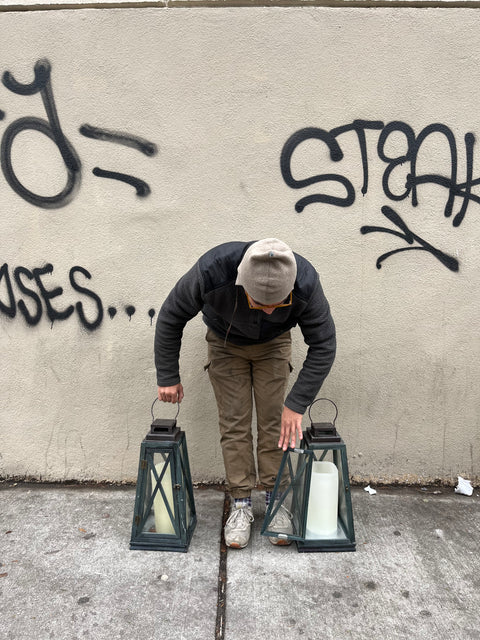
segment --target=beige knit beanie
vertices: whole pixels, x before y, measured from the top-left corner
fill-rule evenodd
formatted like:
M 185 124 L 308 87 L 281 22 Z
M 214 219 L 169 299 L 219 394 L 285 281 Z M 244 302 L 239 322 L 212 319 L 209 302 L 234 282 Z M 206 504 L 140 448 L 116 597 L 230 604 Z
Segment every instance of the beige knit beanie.
M 266 305 L 281 303 L 293 289 L 296 278 L 297 270 L 296 260 L 292 251 L 285 243 L 275 238 L 269 238 L 253 243 L 246 251 L 238 267 L 237 285 L 241 285 L 250 296 L 256 301 Z

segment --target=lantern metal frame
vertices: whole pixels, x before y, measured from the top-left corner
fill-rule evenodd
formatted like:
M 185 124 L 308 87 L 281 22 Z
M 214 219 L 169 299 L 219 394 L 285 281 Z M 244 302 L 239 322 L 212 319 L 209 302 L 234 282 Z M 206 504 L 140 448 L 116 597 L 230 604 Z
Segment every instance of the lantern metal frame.
M 295 541 L 298 552 L 327 552 L 356 551 L 356 546 L 346 446 L 335 427 L 335 422 L 338 415 L 338 409 L 334 402 L 326 398 L 320 398 L 317 400 L 327 400 L 335 406 L 336 414 L 333 423 L 313 423 L 303 434 L 303 438 L 299 448 L 289 448 L 284 452 L 269 506 L 266 513 L 261 532 L 262 535 Z M 323 461 L 330 452 L 338 472 L 338 496 L 337 533 L 329 536 L 320 536 L 313 538 L 307 535 L 307 520 L 312 469 L 314 461 Z M 292 533 L 275 531 L 271 526 L 276 515 L 283 506 L 291 514 Z M 313 402 L 309 409 L 309 415 Z
M 141 444 L 134 512 L 130 544 L 131 550 L 150 550 L 187 552 L 196 524 L 196 512 L 186 442 L 185 432 L 180 430 L 175 420 L 154 419 L 149 432 Z M 154 503 L 160 496 L 173 532 L 169 533 L 152 531 Z M 165 492 L 164 481 L 171 487 L 171 500 Z M 163 463 L 162 471 L 158 472 L 156 458 Z

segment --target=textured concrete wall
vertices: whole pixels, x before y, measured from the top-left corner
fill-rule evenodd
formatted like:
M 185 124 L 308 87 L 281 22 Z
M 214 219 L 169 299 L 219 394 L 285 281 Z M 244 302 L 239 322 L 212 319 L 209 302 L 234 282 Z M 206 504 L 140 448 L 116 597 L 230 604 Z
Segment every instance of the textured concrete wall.
M 479 368 L 480 194 L 478 187 L 480 12 L 468 9 L 252 8 L 136 8 L 63 10 L 1 13 L 1 147 L 0 371 L 0 475 L 50 479 L 134 480 L 140 443 L 150 424 L 150 406 L 156 393 L 152 351 L 155 315 L 175 280 L 210 246 L 228 240 L 278 236 L 317 265 L 338 329 L 338 359 L 321 393 L 339 404 L 338 427 L 347 444 L 352 475 L 360 480 L 451 481 L 459 474 L 479 479 Z M 178 421 L 187 431 L 193 476 L 199 482 L 223 478 L 213 395 L 204 371 L 204 325 L 198 317 L 186 328 L 181 364 L 186 395 Z M 295 336 L 295 367 L 300 368 L 305 351 L 299 330 Z M 174 411 L 160 408 L 155 414 L 167 417 Z

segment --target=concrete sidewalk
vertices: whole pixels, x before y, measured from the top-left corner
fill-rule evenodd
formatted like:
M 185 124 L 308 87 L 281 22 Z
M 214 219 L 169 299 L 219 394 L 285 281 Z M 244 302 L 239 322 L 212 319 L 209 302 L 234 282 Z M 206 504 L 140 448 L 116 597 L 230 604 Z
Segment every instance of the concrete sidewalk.
M 352 488 L 357 544 L 356 553 L 299 554 L 295 547 L 274 547 L 259 533 L 263 517 L 263 494 L 254 493 L 254 528 L 250 545 L 242 551 L 228 550 L 225 640 L 269 639 L 376 640 L 478 640 L 480 636 L 480 501 L 477 490 L 471 498 L 455 494 L 452 488 L 420 489 L 380 489 L 372 497 L 360 488 Z M 188 554 L 128 550 L 135 493 L 134 488 L 20 484 L 0 483 L 0 639 L 17 640 L 145 639 L 190 640 L 215 640 L 221 526 L 224 498 L 223 491 L 213 488 L 195 490 L 198 522 Z

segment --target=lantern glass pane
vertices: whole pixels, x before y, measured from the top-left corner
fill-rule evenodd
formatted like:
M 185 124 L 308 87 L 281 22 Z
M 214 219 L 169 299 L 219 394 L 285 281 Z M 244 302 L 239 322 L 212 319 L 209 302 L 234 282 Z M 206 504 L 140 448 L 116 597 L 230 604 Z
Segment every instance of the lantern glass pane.
M 311 457 L 292 453 L 289 456 L 289 467 L 290 483 L 292 488 L 291 495 L 290 511 L 292 515 L 293 536 L 301 538 L 305 535 L 305 528 L 304 505 L 306 497 L 305 487 L 308 477 L 309 470 L 311 463 Z
M 344 449 L 340 451 L 335 451 L 335 464 L 337 465 L 339 472 L 339 504 L 338 511 L 339 523 L 348 538 L 354 539 L 353 513 L 352 510 L 350 490 L 349 485 L 348 466 L 346 454 Z
M 310 484 L 309 499 L 307 507 L 307 515 L 305 539 L 312 540 L 338 537 L 342 533 L 338 529 L 338 511 L 339 479 L 338 468 L 334 461 L 335 457 L 331 449 L 313 450 L 314 456 L 310 476 Z
M 144 495 L 143 508 L 143 514 L 140 531 L 143 534 L 154 534 L 175 535 L 175 507 L 173 497 L 173 456 L 171 452 L 148 452 L 147 457 L 146 490 Z
M 353 520 L 345 445 L 341 444 L 310 449 L 314 455 L 310 488 L 309 503 L 307 507 L 307 520 L 305 538 L 305 549 L 311 543 L 315 545 L 315 541 L 321 542 L 323 540 L 332 544 L 341 546 L 347 544 L 354 543 Z M 323 471 L 328 472 L 319 483 L 315 481 L 315 473 L 317 464 L 326 467 Z
M 173 494 L 173 488 L 175 484 L 174 471 L 173 456 L 172 452 L 155 452 L 152 457 L 153 463 L 150 469 L 151 491 L 151 495 L 153 499 L 152 508 L 154 521 L 153 526 L 148 531 L 154 533 L 168 534 L 175 535 L 175 508 Z
M 300 540 L 304 537 L 305 521 L 304 512 L 305 486 L 307 471 L 309 467 L 311 456 L 300 454 L 296 451 L 290 450 L 284 454 L 270 505 L 265 518 L 262 530 L 262 534 L 275 537 L 283 537 L 293 540 Z M 276 515 L 285 509 L 291 517 L 291 531 L 287 532 L 276 527 L 277 522 Z

